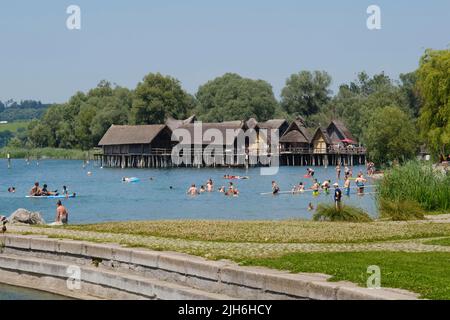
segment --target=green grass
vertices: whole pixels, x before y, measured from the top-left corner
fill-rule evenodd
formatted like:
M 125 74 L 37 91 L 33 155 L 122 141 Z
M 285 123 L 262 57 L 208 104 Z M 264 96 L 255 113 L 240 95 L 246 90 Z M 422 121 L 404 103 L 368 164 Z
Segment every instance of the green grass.
M 450 236 L 450 223 L 426 223 L 418 221 L 401 222 L 383 221 L 376 221 L 368 223 L 332 222 L 322 222 L 295 220 L 279 221 L 228 221 L 181 220 L 177 221 L 148 221 L 114 222 L 84 225 L 68 225 L 66 229 L 126 235 L 149 236 L 168 238 L 204 241 L 227 242 L 274 243 L 358 243 L 393 240 L 441 237 Z
M 0 132 L 5 131 L 10 131 L 13 133 L 17 132 L 18 130 L 19 129 L 24 128 L 22 129 L 27 129 L 28 126 L 30 121 L 15 121 L 17 122 L 12 122 L 5 124 L 0 124 Z
M 379 193 L 378 197 L 380 200 L 401 201 L 417 201 L 425 210 L 432 211 L 450 211 L 450 174 L 445 175 L 439 172 L 435 171 L 431 165 L 415 162 L 409 162 L 402 166 L 396 167 L 386 171 L 378 189 Z
M 394 252 L 357 252 L 355 253 L 301 253 L 289 254 L 279 258 L 267 259 L 251 259 L 243 261 L 244 265 L 262 266 L 294 272 L 323 273 L 332 275 L 332 281 L 346 280 L 365 286 L 369 275 L 367 271 L 368 266 L 375 265 L 381 268 L 381 286 L 385 287 L 406 289 L 420 294 L 421 298 L 445 300 L 450 300 L 450 253 L 416 253 Z
M 319 204 L 316 212 L 313 217 L 313 221 L 322 221 L 345 222 L 368 222 L 372 221 L 369 215 L 363 210 L 359 208 L 350 206 L 344 205 L 338 210 L 335 205 L 323 204 Z
M 441 239 L 437 239 L 424 242 L 426 244 L 433 245 L 450 246 L 450 238 L 443 238 Z
M 22 159 L 26 158 L 37 159 L 37 158 L 42 159 L 68 159 L 81 160 L 88 159 L 88 151 L 85 151 L 73 149 L 44 148 L 35 148 L 31 149 L 21 148 L 15 148 L 5 147 L 0 149 L 0 158 L 6 158 L 7 154 L 10 154 L 11 158 L 16 159 Z M 89 156 L 92 156 L 93 152 L 89 151 Z

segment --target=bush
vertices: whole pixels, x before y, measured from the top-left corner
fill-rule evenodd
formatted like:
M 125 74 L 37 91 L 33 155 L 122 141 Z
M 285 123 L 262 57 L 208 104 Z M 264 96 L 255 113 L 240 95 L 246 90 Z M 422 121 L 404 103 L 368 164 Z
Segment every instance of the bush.
M 378 199 L 381 205 L 381 200 L 398 201 L 410 201 L 417 202 L 424 210 L 431 211 L 446 211 L 450 210 L 450 175 L 439 172 L 433 169 L 432 165 L 420 163 L 416 161 L 409 162 L 402 166 L 395 167 L 385 172 L 384 177 L 379 186 L 379 190 Z
M 341 209 L 337 209 L 334 205 L 327 205 L 321 204 L 317 206 L 317 210 L 313 217 L 313 221 L 332 221 L 355 222 L 368 222 L 372 221 L 369 215 L 363 210 L 359 208 L 350 206 L 342 206 Z
M 392 200 L 381 199 L 379 203 L 379 209 L 381 218 L 396 221 L 419 220 L 424 219 L 423 209 L 417 201 L 406 200 L 390 201 Z

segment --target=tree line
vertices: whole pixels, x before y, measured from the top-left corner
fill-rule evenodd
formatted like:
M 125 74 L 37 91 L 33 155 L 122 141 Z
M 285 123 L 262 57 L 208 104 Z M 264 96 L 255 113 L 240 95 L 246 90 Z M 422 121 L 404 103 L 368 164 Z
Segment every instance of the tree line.
M 5 102 L 0 101 L 0 121 L 6 121 L 11 122 L 21 120 L 29 120 L 34 119 L 41 118 L 50 104 L 43 104 L 39 101 L 31 100 L 25 100 L 18 102 L 13 100 L 9 100 Z
M 181 120 L 195 113 L 200 120 L 211 122 L 247 119 L 253 117 L 260 121 L 276 118 L 294 119 L 299 116 L 305 117 L 308 127 L 324 125 L 334 118 L 341 119 L 358 140 L 368 148 L 369 158 L 378 163 L 388 163 L 395 160 L 403 161 L 414 157 L 422 144 L 426 144 L 436 158 L 440 153 L 449 153 L 450 143 L 450 50 L 427 50 L 421 59 L 417 70 L 402 75 L 395 81 L 382 72 L 371 76 L 364 72 L 359 73 L 354 81 L 341 85 L 334 96 L 330 89 L 332 78 L 326 71 L 303 71 L 289 76 L 281 93 L 280 102 L 276 99 L 271 85 L 263 80 L 248 79 L 233 73 L 228 73 L 201 85 L 195 95 L 188 94 L 177 79 L 157 73 L 150 73 L 132 90 L 103 81 L 86 93 L 78 92 L 65 103 L 50 106 L 41 119 L 31 121 L 27 136 L 19 142 L 29 148 L 38 147 L 75 148 L 86 150 L 94 148 L 111 124 L 152 124 L 163 123 L 170 116 Z

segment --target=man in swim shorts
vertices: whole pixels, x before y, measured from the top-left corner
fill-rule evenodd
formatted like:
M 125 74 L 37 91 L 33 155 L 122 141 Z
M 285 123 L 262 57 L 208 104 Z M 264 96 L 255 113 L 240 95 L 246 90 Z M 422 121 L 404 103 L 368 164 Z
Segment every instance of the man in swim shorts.
M 335 183 L 334 185 L 335 189 L 334 198 L 336 210 L 341 210 L 342 207 L 341 206 L 342 192 L 340 188 L 339 187 L 338 183 Z
M 58 201 L 57 204 L 56 217 L 55 222 L 57 223 L 68 224 L 68 216 L 69 214 L 66 208 L 63 206 L 61 201 Z

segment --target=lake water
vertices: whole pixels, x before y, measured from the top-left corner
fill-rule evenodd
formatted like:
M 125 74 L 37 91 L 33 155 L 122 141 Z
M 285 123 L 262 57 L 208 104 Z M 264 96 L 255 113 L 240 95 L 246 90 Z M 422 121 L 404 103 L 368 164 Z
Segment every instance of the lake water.
M 0 301 L 5 300 L 65 300 L 70 299 L 65 297 L 41 291 L 26 288 L 18 287 L 2 284 L 0 282 Z
M 74 199 L 63 199 L 63 203 L 68 209 L 70 214 L 69 223 L 91 223 L 109 221 L 166 219 L 230 219 L 253 220 L 268 219 L 273 220 L 297 218 L 310 219 L 312 214 L 307 209 L 310 202 L 316 207 L 319 202 L 332 202 L 332 194 L 313 197 L 311 191 L 298 195 L 285 194 L 278 196 L 260 195 L 271 190 L 271 181 L 276 180 L 283 191 L 291 190 L 293 185 L 303 181 L 309 189 L 312 180 L 303 178 L 306 171 L 306 167 L 281 167 L 278 174 L 274 176 L 261 176 L 259 168 L 243 169 L 184 168 L 172 169 L 102 169 L 91 164 L 83 169 L 82 161 L 56 160 L 41 160 L 38 166 L 35 160 L 28 165 L 24 160 L 12 160 L 12 169 L 8 169 L 6 160 L 0 160 L 0 214 L 9 215 L 19 208 L 41 212 L 47 222 L 53 222 L 55 214 L 55 199 L 35 199 L 25 198 L 35 181 L 48 184 L 50 190 L 62 190 L 63 185 L 68 186 L 70 192 L 76 192 L 78 196 Z M 228 180 L 223 179 L 223 174 L 242 175 L 249 176 L 250 180 L 234 180 L 240 192 L 240 197 L 227 197 L 218 192 L 206 193 L 196 197 L 186 196 L 186 189 L 194 182 L 199 186 L 206 183 L 207 179 L 212 178 L 216 187 L 228 185 Z M 363 208 L 372 215 L 376 215 L 376 207 L 373 193 L 361 197 L 356 195 L 356 190 L 352 189 L 351 198 L 344 198 L 345 202 Z M 316 177 L 321 181 L 327 179 L 336 180 L 334 167 L 316 167 Z M 122 177 L 138 177 L 141 181 L 137 183 L 121 183 Z M 13 195 L 6 190 L 13 185 L 17 191 Z M 354 167 L 354 173 L 365 168 Z M 367 185 L 375 184 L 369 180 Z M 375 191 L 369 187 L 368 192 Z M 89 177 L 88 171 L 93 172 Z

